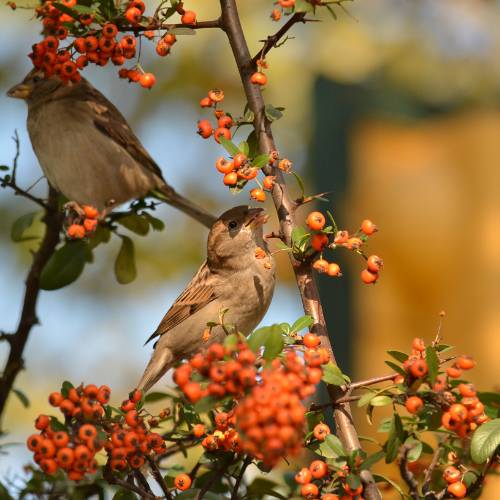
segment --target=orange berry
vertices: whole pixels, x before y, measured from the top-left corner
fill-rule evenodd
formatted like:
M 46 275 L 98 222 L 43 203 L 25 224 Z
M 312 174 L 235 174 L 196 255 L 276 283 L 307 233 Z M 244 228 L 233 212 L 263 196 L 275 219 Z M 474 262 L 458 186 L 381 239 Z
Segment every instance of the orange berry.
M 329 240 L 327 235 L 322 233 L 316 233 L 311 236 L 311 247 L 318 252 L 321 252 L 328 244 Z
M 83 424 L 79 429 L 78 434 L 79 438 L 83 441 L 90 439 L 95 439 L 97 436 L 97 431 L 94 425 L 90 424 Z
M 175 34 L 167 33 L 163 38 L 163 39 L 167 44 L 171 45 L 175 44 L 177 40 Z
M 313 483 L 307 483 L 309 484 L 304 484 L 301 488 L 301 496 L 305 498 L 310 499 L 316 498 L 319 494 L 319 490 L 317 486 Z
M 266 198 L 265 192 L 261 189 L 259 188 L 255 188 L 250 191 L 250 197 L 255 200 L 260 202 L 264 202 Z
M 343 485 L 345 491 L 349 496 L 354 497 L 360 495 L 363 491 L 363 486 L 361 485 L 357 488 L 353 490 L 354 489 L 351 489 L 349 485 L 347 483 Z
M 238 180 L 238 176 L 237 176 L 236 172 L 230 172 L 224 176 L 223 182 L 225 185 L 232 186 L 236 185 Z
M 335 277 L 339 277 L 342 275 L 339 264 L 334 263 L 330 263 L 328 267 L 327 274 L 330 276 Z
M 321 500 L 340 500 L 338 495 L 329 493 L 322 495 Z
M 83 225 L 87 233 L 91 233 L 95 231 L 97 227 L 98 223 L 99 222 L 95 219 L 85 219 Z
M 252 74 L 250 79 L 251 83 L 263 86 L 267 84 L 267 78 L 265 74 L 261 72 L 256 72 Z
M 416 351 L 422 352 L 425 351 L 425 343 L 423 339 L 419 338 L 414 338 L 412 344 L 412 349 Z
M 129 399 L 135 403 L 136 403 L 140 402 L 143 396 L 143 391 L 139 390 L 140 389 L 136 389 L 129 394 Z
M 361 273 L 361 280 L 366 284 L 374 284 L 378 279 L 378 274 L 372 272 L 367 269 L 364 269 Z
M 327 260 L 321 259 L 317 259 L 313 264 L 313 268 L 320 273 L 327 273 L 329 264 Z
M 428 367 L 427 362 L 423 359 L 418 359 L 411 364 L 410 368 L 410 372 L 413 376 L 417 378 L 421 378 L 425 376 L 426 375 L 428 371 Z
M 345 244 L 346 248 L 350 250 L 355 250 L 361 247 L 363 243 L 363 242 L 360 238 L 356 237 L 350 237 Z
M 468 384 L 462 383 L 458 384 L 458 389 L 461 395 L 465 397 L 475 397 L 477 392 L 474 385 L 469 383 Z
M 320 460 L 314 460 L 309 466 L 309 470 L 310 470 L 313 478 L 318 479 L 322 478 L 327 475 L 328 471 L 328 467 L 326 463 L 324 461 Z
M 304 468 L 300 469 L 294 477 L 295 481 L 299 484 L 307 484 L 311 482 L 312 478 L 312 474 L 310 470 L 308 468 L 304 467 Z
M 326 220 L 324 216 L 321 212 L 314 211 L 309 214 L 306 220 L 306 223 L 311 230 L 317 231 L 321 230 L 325 226 Z
M 444 427 L 449 430 L 457 430 L 461 422 L 458 420 L 453 419 L 450 413 L 451 412 L 444 412 L 441 419 L 441 422 Z
M 130 426 L 133 427 L 137 426 L 139 422 L 139 416 L 137 411 L 135 410 L 131 410 L 126 413 L 125 418 L 126 423 Z
M 205 108 L 211 107 L 213 106 L 213 102 L 209 97 L 205 97 L 201 99 L 199 103 L 200 105 L 200 107 Z
M 159 40 L 156 46 L 156 52 L 160 57 L 164 57 L 166 56 L 170 53 L 171 47 L 171 46 L 162 39 L 160 40 Z
M 102 29 L 102 33 L 104 37 L 109 38 L 114 38 L 118 32 L 117 26 L 115 24 L 111 23 L 108 22 L 103 25 Z
M 74 456 L 76 461 L 84 462 L 88 461 L 92 457 L 92 453 L 88 447 L 84 445 L 79 445 L 74 448 Z
M 321 342 L 319 336 L 313 333 L 308 332 L 304 335 L 303 340 L 304 346 L 308 347 L 309 348 L 313 348 L 319 346 Z
M 454 483 L 460 480 L 462 475 L 460 471 L 460 470 L 453 466 L 449 466 L 444 469 L 443 474 L 443 479 L 448 483 Z
M 231 117 L 227 115 L 224 115 L 218 119 L 218 127 L 220 127 L 231 128 L 233 125 L 233 121 Z
M 148 88 L 149 89 L 153 87 L 156 82 L 156 78 L 153 73 L 145 73 L 143 74 L 142 74 L 139 80 L 139 84 L 144 88 Z
M 450 484 L 446 490 L 456 498 L 463 498 L 465 497 L 467 493 L 467 489 L 465 485 L 461 482 L 457 482 Z
M 455 363 L 457 367 L 463 370 L 467 370 L 471 369 L 475 367 L 476 363 L 470 356 L 462 355 L 456 359 Z
M 73 402 L 72 401 L 68 399 L 64 399 L 59 406 L 60 409 L 63 414 L 68 415 L 72 415 L 74 410 L 75 410 L 75 406 Z
M 73 449 L 66 447 L 59 449 L 56 455 L 56 459 L 60 467 L 66 468 L 70 466 L 71 466 L 74 460 L 74 453 Z
M 66 446 L 69 442 L 69 435 L 64 431 L 59 431 L 55 432 L 52 438 L 53 441 L 57 448 L 62 448 Z
M 35 421 L 35 428 L 39 430 L 43 430 L 47 428 L 49 426 L 50 422 L 50 418 L 46 415 L 41 414 L 43 415 L 39 415 Z
M 206 119 L 198 121 L 198 134 L 205 139 L 210 137 L 213 133 L 213 129 L 211 123 L 207 120 Z
M 145 457 L 135 455 L 129 458 L 129 462 L 130 466 L 134 469 L 138 469 L 142 467 L 143 466 L 145 462 Z
M 140 10 L 136 7 L 131 7 L 127 9 L 125 13 L 125 17 L 129 23 L 134 24 L 138 24 L 141 20 L 142 14 Z
M 409 413 L 415 414 L 420 412 L 424 406 L 423 400 L 420 397 L 416 396 L 411 396 L 406 400 L 405 405 Z
M 94 207 L 90 205 L 83 205 L 83 207 L 82 208 L 86 218 L 93 219 L 95 219 L 99 217 L 99 211 Z
M 132 35 L 126 35 L 120 40 L 119 44 L 122 48 L 124 50 L 128 50 L 135 49 L 135 48 L 137 44 L 137 39 Z
M 33 434 L 28 437 L 27 442 L 27 446 L 29 450 L 33 451 L 37 451 L 40 445 L 44 438 L 41 435 L 37 434 Z
M 448 410 L 453 420 L 457 420 L 461 422 L 464 422 L 467 418 L 468 412 L 467 408 L 464 405 L 456 403 L 458 404 L 452 404 Z
M 264 189 L 271 191 L 273 189 L 275 182 L 275 180 L 276 176 L 266 176 L 263 181 L 263 185 Z
M 208 96 L 213 102 L 218 103 L 223 101 L 225 96 L 223 90 L 219 89 L 211 89 L 207 94 Z
M 234 163 L 227 160 L 223 157 L 219 157 L 216 161 L 215 165 L 217 170 L 222 173 L 227 174 L 233 171 L 234 169 Z
M 197 382 L 187 382 L 182 389 L 187 398 L 193 403 L 194 403 L 200 399 L 201 399 L 202 395 L 202 390 L 200 384 Z
M 363 220 L 361 225 L 361 229 L 364 234 L 368 236 L 373 235 L 378 229 L 376 225 L 371 221 L 367 219 L 366 219 L 364 220 Z
M 176 488 L 183 491 L 189 489 L 191 485 L 192 481 L 190 477 L 186 474 L 182 473 L 182 474 L 177 475 L 174 480 L 174 484 Z
M 321 441 L 323 441 L 326 437 L 331 432 L 329 426 L 323 423 L 320 423 L 315 426 L 313 430 L 313 434 L 315 438 Z
M 51 459 L 43 459 L 40 463 L 40 467 L 44 473 L 51 475 L 56 473 L 58 469 L 58 466 L 55 460 Z
M 105 385 L 101 385 L 103 386 L 100 386 L 96 397 L 97 401 L 102 404 L 106 404 L 109 402 L 111 391 L 109 387 Z
M 85 229 L 83 225 L 77 224 L 72 224 L 68 227 L 67 232 L 67 234 L 69 238 L 76 239 L 80 239 L 84 238 L 85 234 Z
M 276 8 L 272 10 L 271 15 L 272 20 L 276 22 L 280 20 L 282 16 L 282 11 Z
M 454 366 L 451 366 L 446 369 L 446 371 L 447 375 L 451 378 L 458 378 L 461 376 L 462 372 L 462 370 Z
M 231 132 L 228 128 L 220 127 L 215 130 L 214 135 L 216 142 L 220 143 L 220 137 L 224 137 L 226 140 L 230 140 L 232 136 Z
M 38 453 L 45 458 L 51 458 L 55 455 L 56 449 L 55 445 L 52 440 L 48 439 L 42 439 L 37 449 Z
M 193 11 L 185 11 L 183 15 L 181 17 L 181 23 L 187 25 L 191 25 L 196 24 L 196 13 Z
M 206 430 L 204 425 L 202 424 L 197 424 L 193 426 L 192 432 L 195 437 L 199 438 L 203 436 L 205 434 Z
M 234 156 L 233 161 L 235 168 L 237 168 L 237 169 L 244 165 L 247 161 L 247 157 L 246 155 L 242 153 L 239 153 Z

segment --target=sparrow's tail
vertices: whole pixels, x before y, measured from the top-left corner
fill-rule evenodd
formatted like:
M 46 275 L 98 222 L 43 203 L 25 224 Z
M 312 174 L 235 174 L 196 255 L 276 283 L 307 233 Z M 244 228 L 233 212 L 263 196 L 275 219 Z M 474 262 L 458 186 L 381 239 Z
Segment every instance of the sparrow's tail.
M 159 188 L 154 193 L 158 198 L 183 212 L 197 220 L 210 229 L 216 220 L 216 218 L 197 205 L 175 191 L 172 187 L 165 183 L 164 185 Z
M 171 350 L 167 348 L 160 348 L 154 350 L 152 357 L 147 366 L 136 388 L 146 392 L 161 378 L 174 363 L 175 359 Z

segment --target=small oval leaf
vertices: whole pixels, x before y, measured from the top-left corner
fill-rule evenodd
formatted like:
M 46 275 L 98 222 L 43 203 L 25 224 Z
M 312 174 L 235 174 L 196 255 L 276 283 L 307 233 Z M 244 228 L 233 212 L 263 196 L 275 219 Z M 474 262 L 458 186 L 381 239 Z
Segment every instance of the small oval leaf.
M 120 250 L 116 259 L 114 268 L 117 281 L 121 284 L 127 284 L 135 280 L 137 273 L 135 262 L 134 242 L 127 236 L 119 235 L 122 239 L 122 244 Z
M 40 287 L 45 290 L 56 290 L 68 285 L 75 281 L 81 274 L 84 268 L 87 256 L 87 252 L 86 243 L 82 241 L 68 241 L 54 253 L 49 260 L 42 271 L 40 279 Z

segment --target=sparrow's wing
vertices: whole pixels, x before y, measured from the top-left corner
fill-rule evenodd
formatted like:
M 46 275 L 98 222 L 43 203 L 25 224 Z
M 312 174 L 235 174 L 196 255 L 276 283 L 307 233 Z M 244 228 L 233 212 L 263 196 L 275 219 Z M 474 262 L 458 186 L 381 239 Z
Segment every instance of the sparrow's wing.
M 118 145 L 129 153 L 131 157 L 135 159 L 138 164 L 148 169 L 163 179 L 161 170 L 142 145 L 140 141 L 134 133 L 121 113 L 105 96 L 87 82 L 83 82 L 74 91 L 82 93 L 81 98 L 89 108 L 93 115 L 93 121 L 96 127 L 99 131 L 107 136 Z
M 194 277 L 166 314 L 155 332 L 149 338 L 146 343 L 166 333 L 193 314 L 198 311 L 217 298 L 216 291 L 214 285 L 214 279 L 210 271 L 206 261 L 200 268 Z

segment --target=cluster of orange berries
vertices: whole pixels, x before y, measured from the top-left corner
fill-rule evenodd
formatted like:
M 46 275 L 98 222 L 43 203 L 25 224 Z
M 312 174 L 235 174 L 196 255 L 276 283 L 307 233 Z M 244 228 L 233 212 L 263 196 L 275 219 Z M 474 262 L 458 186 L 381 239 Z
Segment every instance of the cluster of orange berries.
M 77 481 L 82 479 L 85 473 L 91 474 L 96 472 L 98 466 L 94 456 L 103 446 L 95 426 L 89 422 L 102 418 L 105 412 L 104 405 L 108 403 L 111 391 L 107 386 L 88 385 L 77 388 L 71 387 L 63 396 L 61 392 L 50 393 L 49 401 L 52 406 L 58 407 L 65 417 L 66 425 L 62 425 L 55 418 L 44 415 L 39 415 L 35 422 L 35 427 L 41 433 L 29 436 L 27 440 L 27 446 L 34 454 L 34 460 L 46 474 L 54 474 L 60 469 L 66 472 L 69 479 Z
M 457 468 L 452 465 L 445 467 L 442 475 L 447 484 L 447 491 L 456 498 L 464 498 L 467 493 L 467 489 L 466 485 L 462 482 L 463 476 L 462 472 Z
M 49 403 L 60 410 L 65 418 L 64 425 L 54 417 L 40 415 L 35 422 L 35 427 L 41 433 L 28 436 L 27 445 L 34 454 L 34 460 L 44 472 L 51 475 L 60 470 L 66 472 L 69 479 L 75 481 L 82 480 L 85 474 L 93 474 L 98 470 L 95 455 L 104 448 L 108 455 L 108 465 L 112 471 L 121 471 L 140 468 L 148 455 L 165 453 L 166 445 L 161 435 L 149 430 L 157 422 L 151 422 L 149 429 L 137 409 L 143 395 L 139 390 L 132 393 L 129 400 L 123 402 L 121 409 L 123 413 L 119 417 L 111 418 L 111 408 L 107 405 L 112 391 L 105 385 L 98 387 L 92 384 L 74 387 L 66 383 L 60 391 L 49 394 Z
M 214 108 L 214 115 L 217 122 L 215 128 L 208 119 L 198 120 L 198 133 L 202 138 L 207 139 L 213 135 L 216 142 L 220 143 L 220 138 L 223 137 L 227 140 L 230 140 L 232 136 L 231 129 L 235 124 L 231 116 L 217 106 L 224 100 L 224 94 L 223 90 L 217 89 L 213 89 L 208 92 L 207 96 L 201 99 L 199 104 L 203 108 Z
M 99 211 L 95 207 L 88 205 L 82 206 L 83 214 L 76 219 L 73 220 L 71 224 L 67 227 L 66 232 L 67 236 L 72 239 L 81 239 L 92 234 L 97 229 L 98 223 Z
M 208 451 L 215 451 L 219 450 L 240 453 L 242 449 L 241 437 L 235 428 L 236 422 L 234 411 L 229 412 L 217 412 L 214 417 L 215 429 L 213 432 L 207 433 L 206 428 L 204 424 L 197 424 L 193 427 L 192 432 L 195 437 L 199 438 L 203 437 L 201 444 Z
M 272 361 L 270 368 L 265 368 L 261 373 L 261 379 L 258 385 L 254 386 L 251 391 L 236 407 L 236 425 L 242 436 L 244 451 L 271 466 L 275 465 L 279 459 L 285 456 L 293 456 L 298 454 L 302 448 L 303 432 L 306 410 L 301 400 L 313 394 L 315 390 L 315 386 L 321 379 L 323 373 L 316 360 L 327 362 L 329 358 L 319 358 L 308 349 L 309 355 L 303 359 L 293 351 L 286 351 L 282 360 L 276 359 Z
M 317 252 L 321 252 L 329 245 L 333 248 L 340 246 L 356 251 L 360 249 L 368 237 L 374 234 L 378 229 L 373 222 L 367 219 L 362 221 L 360 231 L 354 235 L 350 235 L 348 231 L 344 230 L 336 231 L 334 234 L 328 231 L 324 231 L 326 220 L 325 216 L 321 212 L 315 211 L 309 214 L 306 220 L 306 225 L 315 233 L 311 234 L 310 243 L 312 248 Z M 373 284 L 378 280 L 380 272 L 383 266 L 383 262 L 381 258 L 376 255 L 372 255 L 366 258 L 367 267 L 361 272 L 361 280 L 366 284 Z M 342 275 L 340 267 L 337 263 L 331 263 L 322 257 L 313 262 L 313 268 L 320 273 L 324 273 L 334 277 L 339 277 Z M 333 234 L 333 245 L 330 245 L 330 235 Z
M 130 33 L 117 40 L 119 29 L 116 24 L 102 20 L 94 14 L 80 13 L 75 9 L 74 16 L 60 10 L 52 0 L 44 0 L 42 6 L 35 8 L 36 16 L 42 20 L 44 38 L 41 42 L 34 44 L 30 56 L 35 68 L 43 70 L 46 77 L 59 76 L 63 82 L 77 83 L 81 78 L 80 71 L 90 63 L 105 67 L 110 61 L 117 66 L 122 66 L 128 60 L 135 58 L 137 51 L 138 36 Z M 145 5 L 142 0 L 132 0 L 124 4 L 119 16 L 127 21 L 133 29 L 143 21 L 151 21 L 144 17 Z M 144 72 L 139 66 L 132 69 L 120 68 L 119 76 L 138 83 L 145 88 L 151 88 L 157 81 L 153 73 Z M 175 34 L 168 33 L 161 35 L 156 47 L 157 54 L 163 57 L 169 54 L 176 40 Z M 182 24 L 189 26 L 196 25 L 196 12 L 184 10 L 181 1 L 175 7 L 181 18 Z M 70 10 L 77 6 L 77 0 L 61 0 L 61 4 Z M 61 48 L 59 43 L 69 38 L 73 33 L 79 34 L 66 47 Z M 155 31 L 147 30 L 142 34 L 149 39 L 155 39 Z
M 334 493 L 324 493 L 320 496 L 322 500 L 346 500 L 354 498 L 359 498 L 363 491 L 363 487 L 361 484 L 356 488 L 351 488 L 345 479 L 350 470 L 347 465 L 336 471 L 330 470 L 327 463 L 321 460 L 313 460 L 308 467 L 301 468 L 294 477 L 296 483 L 301 485 L 300 492 L 302 497 L 310 499 L 318 498 L 321 492 L 325 487 L 331 490 L 331 486 L 334 482 L 339 484 L 335 486 L 335 490 L 340 492 L 341 496 Z
M 442 426 L 447 429 L 456 432 L 459 437 L 463 438 L 467 437 L 479 426 L 489 420 L 488 416 L 484 413 L 485 405 L 478 399 L 476 388 L 470 383 L 459 383 L 455 389 L 450 386 L 449 379 L 461 377 L 462 371 L 472 369 L 476 364 L 470 356 L 463 355 L 456 358 L 452 366 L 446 368 L 446 375 L 439 375 L 432 387 L 437 397 L 436 401 L 440 404 L 443 411 L 441 419 Z M 428 372 L 428 366 L 425 356 L 425 345 L 423 339 L 415 338 L 412 344 L 412 352 L 408 359 L 404 361 L 403 367 L 414 380 L 424 378 Z M 407 410 L 413 414 L 419 413 L 424 407 L 424 400 L 420 397 L 416 395 L 407 398 L 405 404 Z M 405 378 L 401 375 L 397 375 L 395 383 L 403 383 Z

